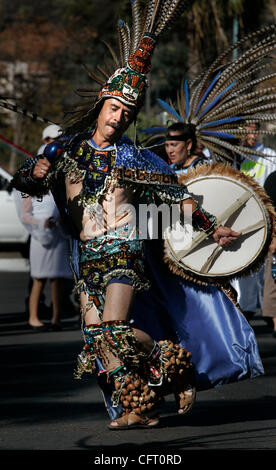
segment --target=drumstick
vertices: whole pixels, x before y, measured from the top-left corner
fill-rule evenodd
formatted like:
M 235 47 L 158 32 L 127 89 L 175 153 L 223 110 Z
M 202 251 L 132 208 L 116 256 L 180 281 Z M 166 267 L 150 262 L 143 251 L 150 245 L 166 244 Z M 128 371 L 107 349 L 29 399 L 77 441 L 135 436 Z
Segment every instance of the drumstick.
M 243 205 L 251 198 L 253 194 L 247 190 L 246 192 L 233 202 L 221 215 L 217 217 L 217 225 L 221 225 L 224 220 L 229 217 L 238 209 Z M 209 234 L 205 232 L 202 232 L 193 239 L 190 247 L 184 250 L 175 251 L 175 258 L 179 261 L 191 251 L 199 244 L 209 236 Z
M 211 254 L 207 259 L 207 260 L 202 267 L 200 271 L 202 273 L 207 273 L 213 261 L 217 254 L 222 252 L 224 248 L 219 245 L 218 244 Z M 265 225 L 263 220 L 260 220 L 260 221 L 252 225 L 247 227 L 240 231 L 241 235 L 243 235 L 259 229 L 264 228 Z

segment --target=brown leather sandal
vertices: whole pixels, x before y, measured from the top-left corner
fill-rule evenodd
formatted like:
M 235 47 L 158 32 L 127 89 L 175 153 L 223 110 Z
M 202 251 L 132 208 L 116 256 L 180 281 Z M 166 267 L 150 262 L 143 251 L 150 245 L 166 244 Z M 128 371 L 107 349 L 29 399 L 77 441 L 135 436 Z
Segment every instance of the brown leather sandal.
M 191 386 L 192 385 L 188 385 L 186 389 L 184 391 L 175 393 L 175 398 L 178 409 L 178 413 L 181 414 L 185 414 L 189 411 L 190 411 L 195 401 L 196 395 L 196 388 Z
M 128 429 L 128 414 L 125 414 L 119 418 L 112 420 L 108 426 L 108 428 L 113 430 L 122 429 Z
M 150 418 L 144 415 L 139 415 L 135 413 L 131 412 L 128 414 L 126 414 L 119 418 L 112 421 L 111 422 L 108 426 L 109 429 L 114 430 L 121 430 L 137 428 L 149 428 L 158 426 L 159 422 L 159 418 L 157 416 L 153 418 Z

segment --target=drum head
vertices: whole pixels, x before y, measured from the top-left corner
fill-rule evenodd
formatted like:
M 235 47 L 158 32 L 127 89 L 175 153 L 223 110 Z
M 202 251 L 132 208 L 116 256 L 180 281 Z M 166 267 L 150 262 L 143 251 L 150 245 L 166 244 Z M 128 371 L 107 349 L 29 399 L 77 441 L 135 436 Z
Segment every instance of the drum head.
M 247 274 L 262 263 L 266 255 L 271 238 L 271 219 L 266 195 L 261 187 L 254 182 L 252 187 L 250 179 L 237 170 L 232 169 L 225 174 L 221 173 L 221 164 L 213 165 L 213 171 L 205 175 L 201 168 L 201 174 L 195 174 L 184 181 L 188 192 L 205 210 L 214 215 L 220 220 L 221 225 L 225 225 L 242 234 L 238 240 L 225 249 L 220 248 L 211 236 L 207 237 L 201 232 L 193 231 L 191 240 L 183 241 L 183 246 L 180 246 L 179 237 L 175 236 L 174 227 L 165 232 L 165 249 L 166 255 L 174 265 L 193 276 L 202 279 L 233 279 Z

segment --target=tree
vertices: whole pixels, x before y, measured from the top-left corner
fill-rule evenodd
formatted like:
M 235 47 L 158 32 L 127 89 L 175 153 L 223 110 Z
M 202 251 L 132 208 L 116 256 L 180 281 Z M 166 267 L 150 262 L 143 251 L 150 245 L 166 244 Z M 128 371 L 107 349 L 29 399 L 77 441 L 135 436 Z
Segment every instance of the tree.
M 251 31 L 258 29 L 261 25 L 272 23 L 271 12 L 276 18 L 276 9 L 274 0 L 243 0 L 196 0 L 188 14 L 188 34 L 189 53 L 188 60 L 189 64 L 188 68 L 190 77 L 192 78 L 213 61 L 215 57 L 219 54 L 230 44 L 243 35 Z
M 0 58 L 2 65 L 1 94 L 10 97 L 10 101 L 18 104 L 40 115 L 44 115 L 54 122 L 61 122 L 63 118 L 64 106 L 68 101 L 74 87 L 74 80 L 79 68 L 83 53 L 91 54 L 92 46 L 92 41 L 97 35 L 96 31 L 88 27 L 73 33 L 63 26 L 56 27 L 54 23 L 49 23 L 42 19 L 32 22 L 26 22 L 20 16 L 0 32 L 1 49 Z M 41 142 L 41 132 L 43 125 L 39 122 L 35 125 L 26 119 L 22 120 L 21 116 L 10 112 L 10 118 L 7 123 L 5 119 L 3 123 L 8 138 L 29 151 L 35 153 Z M 11 171 L 15 170 L 17 163 L 16 154 L 12 153 L 8 166 Z

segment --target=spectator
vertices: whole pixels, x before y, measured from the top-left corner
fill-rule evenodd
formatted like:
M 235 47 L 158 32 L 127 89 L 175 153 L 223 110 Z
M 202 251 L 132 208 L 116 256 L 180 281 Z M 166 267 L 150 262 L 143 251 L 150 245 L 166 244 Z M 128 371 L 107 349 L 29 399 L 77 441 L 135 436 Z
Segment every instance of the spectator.
M 262 143 L 258 142 L 258 124 L 253 123 L 246 126 L 245 129 L 249 131 L 242 140 L 241 144 L 262 153 L 270 158 L 266 160 L 261 157 L 250 160 L 245 160 L 241 163 L 240 170 L 255 180 L 263 187 L 266 179 L 270 173 L 276 170 L 276 152 L 272 149 L 264 146 Z M 233 282 L 233 285 L 237 291 L 238 295 L 238 301 L 247 319 L 250 320 L 254 315 L 258 309 L 262 307 L 264 280 L 264 265 L 260 270 L 249 276 L 245 277 Z
M 47 280 L 50 279 L 52 303 L 53 307 L 50 329 L 54 331 L 61 330 L 60 319 L 63 295 L 63 278 L 71 278 L 72 274 L 69 264 L 69 257 L 68 236 L 64 231 L 60 222 L 59 213 L 53 198 L 52 194 L 43 196 L 42 201 L 34 197 L 28 197 L 23 199 L 21 221 L 31 234 L 30 251 L 30 274 L 33 281 L 29 298 L 29 326 L 35 331 L 44 331 L 49 328 L 41 322 L 39 318 L 39 301 Z
M 263 297 L 262 314 L 264 319 L 273 329 L 272 337 L 276 338 L 276 273 L 275 271 L 276 267 L 275 263 L 276 255 L 276 235 L 275 235 L 270 246 L 270 251 L 266 265 L 265 272 L 264 286 Z M 276 210 L 276 171 L 273 171 L 267 178 L 264 184 L 264 188 L 271 199 Z M 272 263 L 274 257 L 274 265 Z
M 43 331 L 49 329 L 40 321 L 39 316 L 40 312 L 46 310 L 44 305 L 41 301 L 43 296 L 43 292 L 47 279 L 50 278 L 52 303 L 52 317 L 50 329 L 55 330 L 61 330 L 60 319 L 60 315 L 63 304 L 64 280 L 72 277 L 68 261 L 67 262 L 69 249 L 67 236 L 59 223 L 59 213 L 54 201 L 53 196 L 51 194 L 44 197 L 42 202 L 35 198 L 25 198 L 20 209 L 20 216 L 23 223 L 31 234 L 30 255 L 30 265 L 31 269 L 29 287 L 30 294 L 27 300 L 28 305 L 29 325 L 34 331 Z M 46 145 L 52 142 L 59 137 L 62 131 L 59 125 L 51 124 L 44 129 L 42 133 L 42 143 L 36 154 L 41 155 Z M 63 258 L 65 261 L 63 266 Z
M 42 133 L 42 140 L 43 144 L 38 148 L 37 155 L 39 155 L 43 154 L 43 152 L 46 146 L 47 145 L 55 140 L 61 135 L 62 131 L 61 127 L 57 125 L 53 124 L 51 124 L 44 129 Z
M 43 154 L 43 151 L 47 144 L 53 142 L 57 138 L 58 138 L 62 131 L 60 126 L 55 124 L 51 124 L 44 129 L 42 133 L 42 144 L 37 151 L 37 155 Z M 48 307 L 45 303 L 45 296 L 42 292 L 39 302 L 39 313 L 43 314 L 47 313 L 48 314 L 52 307 Z M 25 300 L 26 311 L 29 315 L 29 297 L 32 287 L 33 281 L 31 277 L 29 279 L 28 291 L 28 295 Z M 16 197 L 17 206 L 19 202 L 19 215 L 21 218 L 21 208 L 20 197 Z

